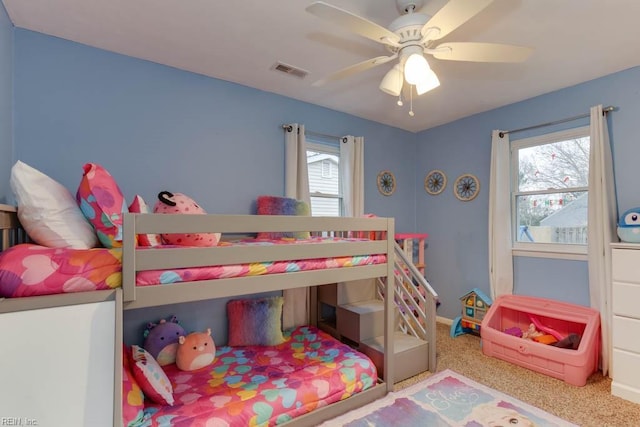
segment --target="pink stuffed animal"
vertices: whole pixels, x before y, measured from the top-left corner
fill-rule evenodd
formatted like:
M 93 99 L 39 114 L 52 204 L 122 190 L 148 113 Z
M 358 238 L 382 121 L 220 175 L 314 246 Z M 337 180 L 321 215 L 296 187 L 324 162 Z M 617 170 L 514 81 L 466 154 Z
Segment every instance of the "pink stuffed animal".
M 171 193 L 167 191 L 163 191 L 158 194 L 159 201 L 154 205 L 154 213 L 173 214 L 206 214 L 205 210 L 201 207 L 191 198 L 181 193 Z M 208 247 L 217 245 L 221 237 L 221 233 L 187 233 L 185 234 L 162 234 L 162 239 L 166 244 L 186 246 Z
M 211 334 L 211 330 L 209 327 L 206 332 L 194 332 L 184 336 L 179 336 L 179 345 L 176 356 L 176 364 L 179 369 L 185 371 L 191 371 L 199 369 L 209 365 L 214 361 L 216 349 Z

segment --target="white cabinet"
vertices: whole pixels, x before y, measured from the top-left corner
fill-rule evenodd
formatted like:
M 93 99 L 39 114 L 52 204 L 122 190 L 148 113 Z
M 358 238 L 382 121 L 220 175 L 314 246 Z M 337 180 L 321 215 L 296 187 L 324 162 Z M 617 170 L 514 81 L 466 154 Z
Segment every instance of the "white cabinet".
M 95 426 L 114 426 L 114 396 L 116 324 L 117 313 L 115 300 L 0 313 L 0 420 L 15 425 L 62 426 L 74 427 Z
M 620 243 L 612 245 L 612 348 L 612 381 L 611 391 L 613 395 L 635 402 L 640 403 L 640 350 L 640 244 Z

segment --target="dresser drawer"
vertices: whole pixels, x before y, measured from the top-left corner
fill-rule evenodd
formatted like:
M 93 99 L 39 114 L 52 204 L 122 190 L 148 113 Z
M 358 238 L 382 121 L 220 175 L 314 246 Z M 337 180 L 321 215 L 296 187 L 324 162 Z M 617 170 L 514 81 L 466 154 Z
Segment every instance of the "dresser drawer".
M 614 282 L 612 286 L 612 306 L 613 314 L 636 318 L 640 319 L 640 284 L 628 283 Z
M 614 349 L 612 354 L 613 368 L 612 370 L 614 382 L 623 384 L 640 390 L 640 369 L 637 368 L 640 366 L 640 355 L 638 354 L 627 352 L 622 350 Z
M 618 281 L 636 283 L 640 284 L 640 250 L 630 249 L 612 249 L 612 278 L 614 282 Z
M 625 317 L 613 316 L 612 328 L 613 330 L 613 347 L 619 349 L 640 353 L 640 320 Z

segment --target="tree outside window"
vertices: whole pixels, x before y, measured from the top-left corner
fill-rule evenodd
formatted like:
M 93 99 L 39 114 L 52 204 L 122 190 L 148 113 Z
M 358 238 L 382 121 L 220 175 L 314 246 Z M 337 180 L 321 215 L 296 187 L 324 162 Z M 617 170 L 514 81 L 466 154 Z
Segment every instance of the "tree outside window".
M 512 171 L 513 181 L 512 199 L 515 229 L 514 243 L 528 244 L 587 245 L 587 227 L 588 185 L 590 140 L 588 127 L 584 127 L 512 142 Z

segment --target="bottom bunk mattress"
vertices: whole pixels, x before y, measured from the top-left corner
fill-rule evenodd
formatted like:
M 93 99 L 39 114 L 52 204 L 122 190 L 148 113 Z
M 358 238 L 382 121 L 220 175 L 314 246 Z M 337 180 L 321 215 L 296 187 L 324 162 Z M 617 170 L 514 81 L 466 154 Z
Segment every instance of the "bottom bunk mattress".
M 367 356 L 340 342 L 326 333 L 312 326 L 304 326 L 285 332 L 286 342 L 275 346 L 222 347 L 217 349 L 213 364 L 200 370 L 188 372 L 179 370 L 175 364 L 164 366 L 164 370 L 173 387 L 174 406 L 166 406 L 150 403 L 145 405 L 142 426 L 271 426 L 283 423 L 313 410 L 344 399 L 375 385 L 378 379 L 375 365 Z

